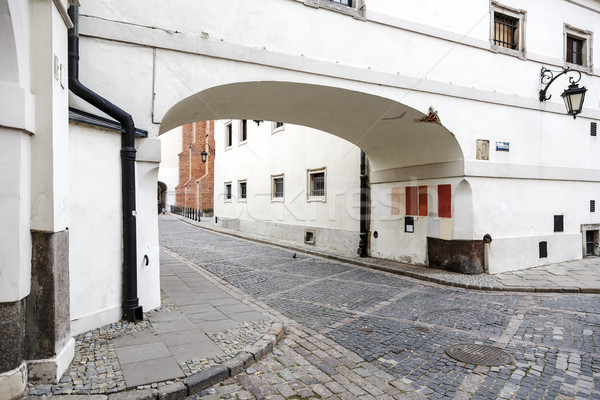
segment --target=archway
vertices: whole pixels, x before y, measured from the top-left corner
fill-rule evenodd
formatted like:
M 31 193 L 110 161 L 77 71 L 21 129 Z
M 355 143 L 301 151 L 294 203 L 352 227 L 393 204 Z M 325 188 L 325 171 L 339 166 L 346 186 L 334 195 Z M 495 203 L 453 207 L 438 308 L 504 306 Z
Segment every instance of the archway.
M 440 184 L 456 188 L 459 181 L 455 178 L 463 176 L 464 155 L 460 145 L 451 131 L 441 124 L 436 112 L 432 109 L 426 114 L 398 101 L 367 93 L 336 87 L 294 82 L 261 81 L 236 83 L 213 87 L 190 96 L 172 106 L 163 117 L 160 132 L 162 133 L 181 125 L 204 120 L 227 120 L 231 119 L 277 121 L 312 128 L 343 139 L 361 148 L 368 158 L 371 189 L 374 193 L 370 205 L 370 220 L 378 225 L 378 236 L 366 231 L 371 243 L 376 243 L 376 256 L 422 265 L 427 263 L 427 241 L 430 236 L 452 240 L 452 221 L 432 222 L 437 216 L 437 192 Z M 395 190 L 405 193 L 404 188 L 417 184 L 421 193 L 426 186 L 425 198 L 432 213 L 418 214 L 415 218 L 414 231 L 399 239 L 399 232 L 405 232 L 404 226 L 395 215 L 390 218 L 390 209 L 378 201 Z M 217 185 L 224 186 L 229 193 L 239 185 L 240 177 L 233 179 L 221 179 Z M 261 231 L 270 230 L 261 219 Z M 282 237 L 281 226 L 272 228 Z M 361 219 L 356 215 L 351 215 L 354 220 Z M 311 227 L 302 226 L 303 231 Z M 352 248 L 358 248 L 358 241 Z M 312 145 L 308 140 L 306 146 Z

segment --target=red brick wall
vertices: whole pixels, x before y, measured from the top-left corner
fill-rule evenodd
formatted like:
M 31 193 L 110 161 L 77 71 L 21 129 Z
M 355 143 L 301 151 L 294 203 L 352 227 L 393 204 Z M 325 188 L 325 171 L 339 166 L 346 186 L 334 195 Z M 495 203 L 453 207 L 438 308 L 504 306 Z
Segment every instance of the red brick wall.
M 176 189 L 176 206 L 182 206 L 201 210 L 213 208 L 214 178 L 214 155 L 210 154 L 209 147 L 205 145 L 208 144 L 214 150 L 214 121 L 204 121 L 195 123 L 184 125 L 182 131 L 182 151 L 179 155 L 179 183 Z M 208 152 L 207 162 L 202 164 L 201 154 L 204 149 Z

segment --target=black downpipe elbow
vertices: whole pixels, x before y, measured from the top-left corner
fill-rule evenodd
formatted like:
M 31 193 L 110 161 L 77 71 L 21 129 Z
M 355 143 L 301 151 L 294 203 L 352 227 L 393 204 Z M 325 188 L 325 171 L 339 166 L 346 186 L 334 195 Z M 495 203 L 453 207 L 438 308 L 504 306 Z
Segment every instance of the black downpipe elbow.
M 78 22 L 78 7 L 72 6 L 69 10 L 69 15 L 75 27 L 69 30 L 68 41 L 69 90 L 74 94 L 108 115 L 120 122 L 123 130 L 122 138 L 121 157 L 122 179 L 122 209 L 123 231 L 123 313 L 126 320 L 132 322 L 143 320 L 143 311 L 137 296 L 137 250 L 135 168 L 136 152 L 134 144 L 135 126 L 132 116 L 106 99 L 85 86 L 79 80 L 79 51 Z

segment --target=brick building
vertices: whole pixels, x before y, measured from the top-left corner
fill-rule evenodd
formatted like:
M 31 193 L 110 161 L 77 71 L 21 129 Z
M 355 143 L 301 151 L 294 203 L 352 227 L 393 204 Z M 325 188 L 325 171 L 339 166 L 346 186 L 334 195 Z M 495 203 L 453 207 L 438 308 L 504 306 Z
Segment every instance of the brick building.
M 179 155 L 179 183 L 176 187 L 176 195 L 175 206 L 184 207 L 200 210 L 213 209 L 214 173 L 214 156 L 210 150 L 214 148 L 214 121 L 204 121 L 184 125 L 182 128 L 182 151 Z M 201 155 L 202 151 L 207 151 L 208 155 L 205 163 L 202 162 Z

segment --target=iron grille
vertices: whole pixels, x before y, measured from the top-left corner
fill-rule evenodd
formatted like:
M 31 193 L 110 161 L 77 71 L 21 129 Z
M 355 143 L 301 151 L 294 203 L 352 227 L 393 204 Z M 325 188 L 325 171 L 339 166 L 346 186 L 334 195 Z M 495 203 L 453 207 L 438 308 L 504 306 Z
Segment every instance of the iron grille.
M 247 140 L 247 120 L 242 120 L 241 133 L 241 140 L 242 142 Z
M 505 48 L 516 49 L 518 48 L 518 27 L 519 19 L 499 13 L 494 13 L 494 44 Z
M 591 136 L 596 136 L 597 132 L 597 123 L 595 122 L 591 122 L 590 130 Z
M 240 182 L 240 198 L 242 199 L 246 199 L 246 182 L 242 182 L 241 184 Z
M 232 195 L 231 184 L 227 184 L 225 185 L 226 191 L 226 199 L 231 199 Z
M 324 196 L 325 194 L 325 174 L 321 172 L 322 173 L 315 173 L 311 174 L 311 196 Z
M 283 177 L 278 177 L 280 178 L 274 178 L 273 182 L 274 186 L 274 197 L 279 198 L 283 197 Z
M 590 212 L 595 212 L 595 200 L 590 200 Z
M 584 40 L 576 38 L 571 36 L 567 36 L 567 49 L 566 60 L 567 62 L 579 65 L 583 65 L 583 48 Z

